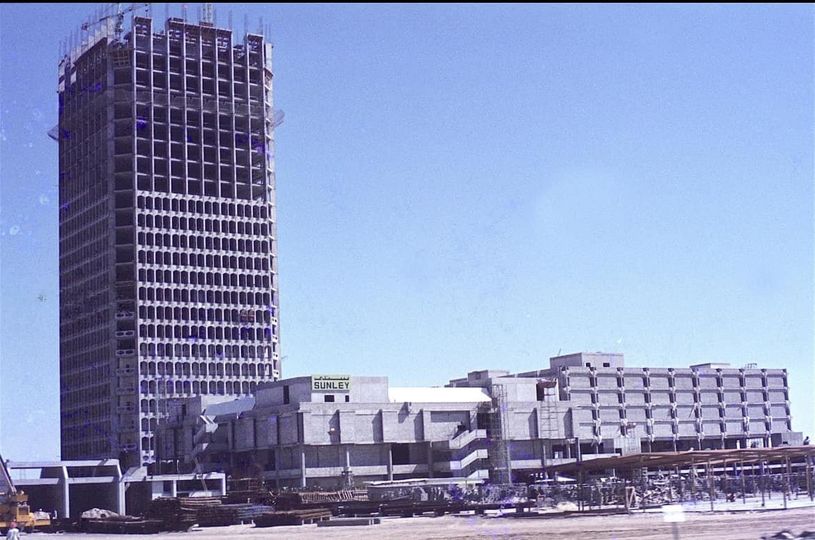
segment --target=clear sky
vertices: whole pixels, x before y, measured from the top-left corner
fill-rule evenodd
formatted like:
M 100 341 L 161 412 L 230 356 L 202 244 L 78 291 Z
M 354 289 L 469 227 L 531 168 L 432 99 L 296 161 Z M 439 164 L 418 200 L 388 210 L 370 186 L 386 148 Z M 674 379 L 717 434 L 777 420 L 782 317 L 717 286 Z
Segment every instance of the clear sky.
M 813 337 L 813 7 L 809 5 L 618 6 L 378 5 L 216 6 L 218 22 L 224 24 L 231 8 L 236 29 L 242 30 L 245 12 L 271 26 L 275 52 L 275 101 L 287 115 L 277 134 L 281 332 L 284 377 L 318 372 L 387 375 L 393 385 L 440 385 L 473 369 L 527 370 L 547 367 L 550 355 L 580 351 L 623 351 L 628 366 L 683 366 L 708 361 L 789 369 L 795 429 L 815 435 Z M 51 459 L 58 456 L 58 357 L 57 146 L 45 134 L 56 122 L 58 43 L 82 22 L 93 5 L 0 5 L 0 452 L 12 460 Z M 154 5 L 154 15 L 164 17 L 164 5 Z

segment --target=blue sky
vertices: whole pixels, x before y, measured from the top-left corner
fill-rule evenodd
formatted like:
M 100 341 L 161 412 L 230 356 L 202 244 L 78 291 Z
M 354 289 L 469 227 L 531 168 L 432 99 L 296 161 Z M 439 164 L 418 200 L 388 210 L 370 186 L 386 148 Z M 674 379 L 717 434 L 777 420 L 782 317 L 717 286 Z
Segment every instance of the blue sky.
M 813 329 L 813 6 L 695 6 L 287 5 L 215 7 L 221 24 L 231 8 L 236 29 L 243 29 L 244 12 L 270 25 L 275 49 L 275 101 L 287 116 L 276 135 L 283 374 L 340 373 L 388 375 L 394 385 L 439 385 L 470 370 L 490 367 L 519 370 L 547 367 L 550 355 L 584 350 L 624 352 L 629 366 L 684 366 L 709 360 L 789 369 L 795 429 L 815 434 Z M 0 5 L 0 451 L 9 459 L 50 459 L 58 456 L 58 360 L 57 147 L 45 134 L 56 122 L 56 67 L 59 41 L 82 22 L 92 5 Z

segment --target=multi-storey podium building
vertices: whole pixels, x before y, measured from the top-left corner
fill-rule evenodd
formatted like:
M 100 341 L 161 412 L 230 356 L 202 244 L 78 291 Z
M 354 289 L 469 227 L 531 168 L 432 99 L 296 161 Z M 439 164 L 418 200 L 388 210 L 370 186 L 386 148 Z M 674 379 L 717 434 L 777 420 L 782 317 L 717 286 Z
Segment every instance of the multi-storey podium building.
M 83 40 L 63 56 L 59 66 L 59 127 L 51 133 L 59 142 L 61 448 L 63 459 L 118 457 L 130 467 L 155 461 L 156 427 L 167 399 L 196 395 L 248 396 L 260 383 L 280 378 L 278 312 L 271 46 L 257 33 L 235 38 L 233 30 L 171 17 L 159 26 L 150 16 L 138 16 L 107 12 L 83 25 Z
M 279 486 L 334 488 L 347 486 L 352 478 L 356 483 L 431 477 L 486 479 L 501 483 L 527 478 L 566 463 L 635 453 L 802 445 L 802 433 L 793 431 L 787 370 L 750 365 L 740 368 L 715 363 L 697 364 L 687 368 L 626 367 L 622 353 L 577 353 L 550 358 L 547 368 L 515 374 L 504 370 L 475 370 L 443 387 L 390 387 L 387 377 L 326 376 L 296 377 L 261 385 L 254 395 L 232 400 L 217 396 L 202 396 L 173 402 L 161 431 L 166 432 L 160 451 L 202 474 L 215 471 L 241 476 L 263 477 Z

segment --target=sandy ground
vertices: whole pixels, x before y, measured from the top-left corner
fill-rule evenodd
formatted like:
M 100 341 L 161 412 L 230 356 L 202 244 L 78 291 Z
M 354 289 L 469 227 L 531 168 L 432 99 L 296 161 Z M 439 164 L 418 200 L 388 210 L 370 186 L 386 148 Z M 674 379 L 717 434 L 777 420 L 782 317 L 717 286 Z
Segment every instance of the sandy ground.
M 251 525 L 198 529 L 185 533 L 171 533 L 148 536 L 154 538 L 197 540 L 220 540 L 228 538 L 272 538 L 302 540 L 317 539 L 343 540 L 386 539 L 488 539 L 517 540 L 548 539 L 673 539 L 671 524 L 663 522 L 662 515 L 657 513 L 637 513 L 632 515 L 561 517 L 533 517 L 529 518 L 457 516 L 401 518 L 387 518 L 379 525 L 363 527 L 341 527 L 319 528 L 314 524 L 296 527 L 255 528 Z M 680 539 L 733 539 L 758 540 L 764 535 L 771 535 L 783 529 L 790 529 L 795 533 L 815 529 L 815 507 L 777 511 L 688 514 L 686 522 L 679 524 Z M 93 540 L 103 538 L 126 540 L 135 536 L 115 536 L 83 534 L 60 534 L 56 535 L 34 534 L 26 536 L 33 540 L 57 537 L 61 540 Z

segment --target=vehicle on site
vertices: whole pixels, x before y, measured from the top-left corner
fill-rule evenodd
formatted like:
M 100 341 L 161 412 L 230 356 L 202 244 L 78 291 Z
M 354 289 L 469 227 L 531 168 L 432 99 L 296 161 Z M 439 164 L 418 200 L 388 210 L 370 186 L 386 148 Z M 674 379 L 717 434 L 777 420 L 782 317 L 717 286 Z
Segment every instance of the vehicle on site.
M 43 528 L 51 525 L 50 515 L 43 512 L 32 512 L 28 504 L 28 495 L 16 489 L 7 468 L 6 463 L 0 455 L 0 532 L 5 533 L 12 522 L 16 521 L 19 529 L 30 533 L 36 528 Z

